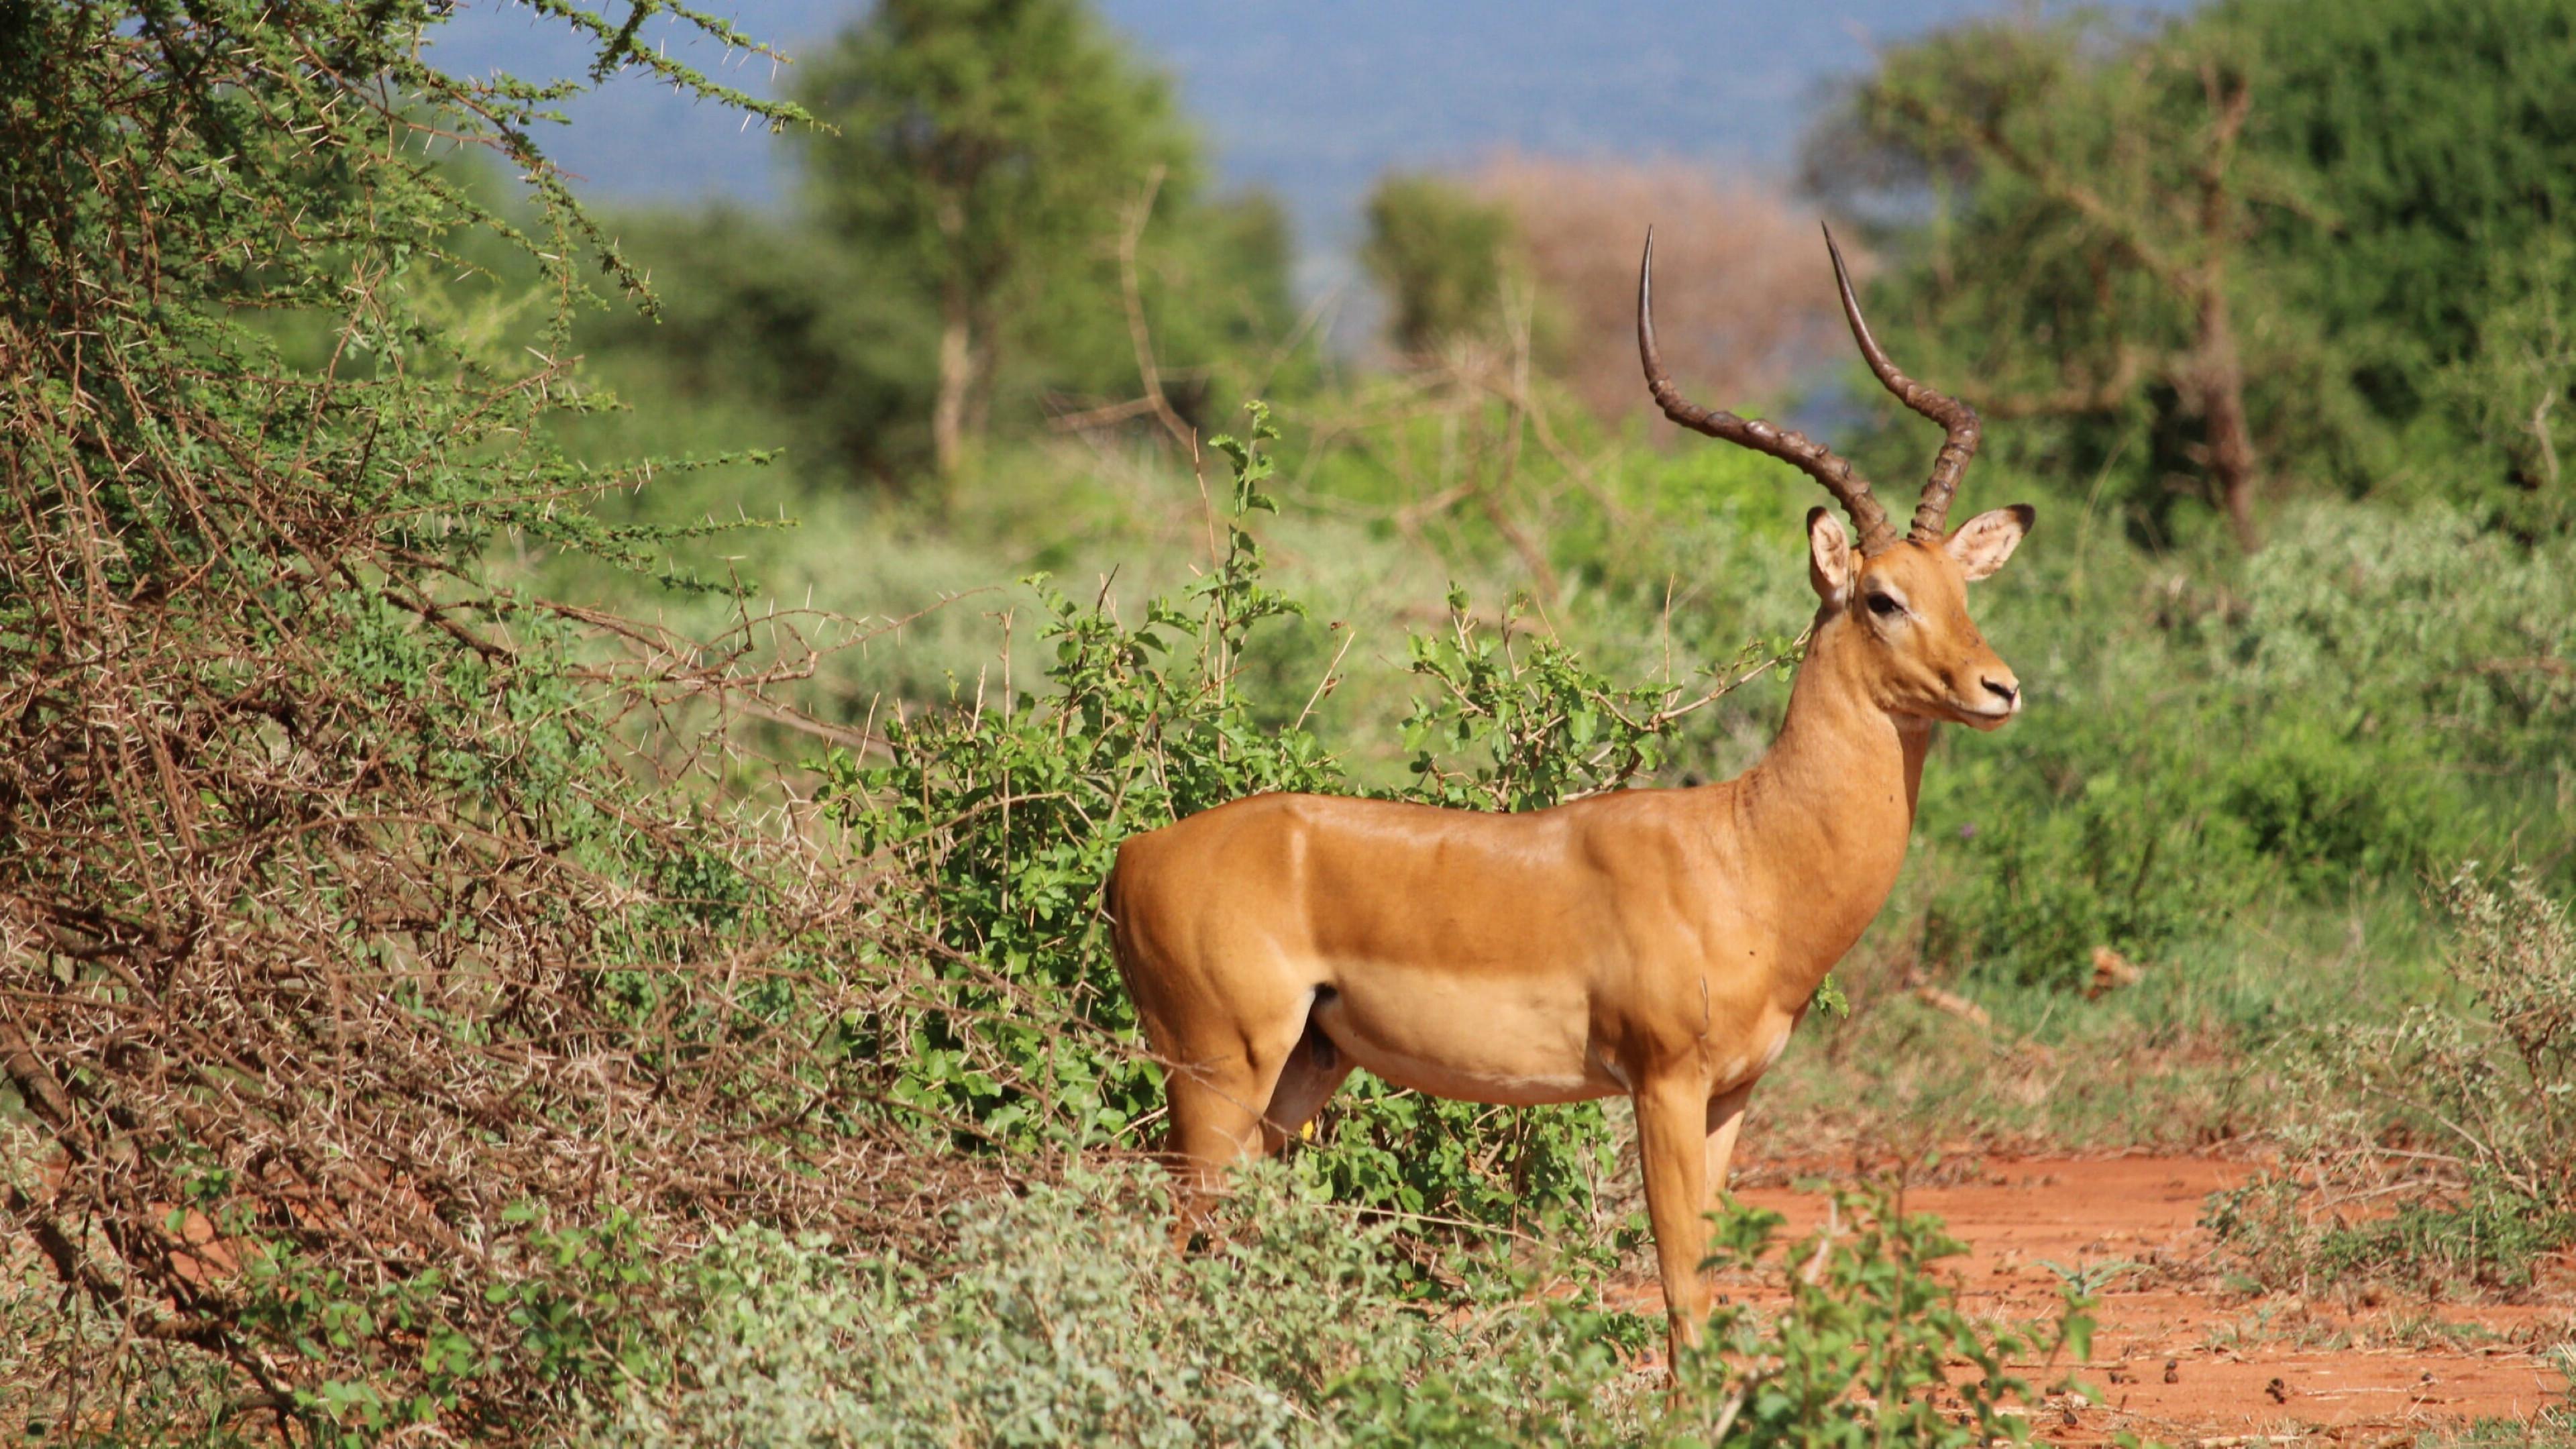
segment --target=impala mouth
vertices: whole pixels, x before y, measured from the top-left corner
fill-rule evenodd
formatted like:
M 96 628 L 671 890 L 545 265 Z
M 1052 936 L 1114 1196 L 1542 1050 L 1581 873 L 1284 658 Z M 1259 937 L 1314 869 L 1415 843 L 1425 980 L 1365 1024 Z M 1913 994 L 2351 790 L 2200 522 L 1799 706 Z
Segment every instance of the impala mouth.
M 2000 727 L 2021 712 L 2021 698 L 2017 694 L 2010 702 L 1991 708 L 1974 708 L 1960 702 L 1954 702 L 1951 706 L 1954 716 L 1959 722 L 1981 730 L 1992 730 Z

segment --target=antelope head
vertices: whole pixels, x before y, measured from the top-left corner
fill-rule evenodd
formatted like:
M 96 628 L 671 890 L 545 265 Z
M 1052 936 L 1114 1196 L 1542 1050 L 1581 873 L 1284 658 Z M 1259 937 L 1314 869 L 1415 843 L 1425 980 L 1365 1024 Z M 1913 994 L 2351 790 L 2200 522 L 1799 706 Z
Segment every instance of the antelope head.
M 2035 511 L 2025 503 L 1982 513 L 1951 531 L 1945 522 L 1962 473 L 1980 442 L 1980 420 L 1971 406 L 1906 377 L 1874 340 L 1862 315 L 1838 247 L 1825 231 L 1844 313 L 1860 352 L 1882 384 L 1909 408 L 1944 426 L 1945 436 L 1906 534 L 1899 538 L 1869 484 L 1846 460 L 1796 431 L 1688 402 L 1665 374 L 1656 345 L 1651 306 L 1652 229 L 1641 261 L 1638 337 L 1648 387 L 1664 414 L 1683 427 L 1787 461 L 1816 479 L 1850 516 L 1851 532 L 1821 506 L 1808 514 L 1810 580 L 1823 603 L 1816 624 L 1817 648 L 1857 651 L 1876 703 L 1893 715 L 1997 729 L 2021 710 L 2017 677 L 1989 646 L 1966 610 L 1966 585 L 2000 569 L 2033 523 Z

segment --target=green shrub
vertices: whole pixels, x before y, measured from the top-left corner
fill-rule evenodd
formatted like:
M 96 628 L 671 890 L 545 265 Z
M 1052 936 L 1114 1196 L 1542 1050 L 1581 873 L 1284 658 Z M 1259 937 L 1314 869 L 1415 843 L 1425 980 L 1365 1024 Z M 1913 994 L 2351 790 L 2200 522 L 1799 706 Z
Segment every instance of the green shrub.
M 711 1244 L 692 1275 L 668 1388 L 635 1387 L 618 1398 L 598 1438 L 638 1446 L 798 1444 L 1135 1445 L 1545 1442 L 1621 1413 L 1633 1386 L 1613 1350 L 1643 1324 L 1571 1305 L 1518 1303 L 1435 1319 L 1408 1305 L 1388 1233 L 1293 1195 L 1278 1168 L 1252 1173 L 1227 1203 L 1216 1248 L 1187 1258 L 1172 1251 L 1160 1170 L 1079 1171 L 1063 1185 L 958 1204 L 955 1253 L 926 1268 L 879 1256 L 840 1257 L 820 1241 L 742 1229 Z
M 2218 683 L 2242 692 L 2248 717 L 2289 706 L 2357 741 L 2400 746 L 2397 757 L 2501 767 L 2546 778 L 2576 762 L 2576 738 L 2563 725 L 2576 701 L 2576 617 L 2564 605 L 2564 583 L 2576 555 L 2567 539 L 2526 546 L 2505 534 L 2482 531 L 2469 514 L 2439 505 L 2406 510 L 2311 507 L 2285 517 L 2270 546 L 2246 563 L 2241 615 L 2205 635 Z
M 1997 636 L 2044 638 L 2053 655 L 2022 663 L 2032 702 L 2027 717 L 1972 753 L 1955 745 L 1926 772 L 1921 827 L 1937 889 L 1930 907 L 1928 953 L 2010 982 L 2082 985 L 2099 945 L 2148 961 L 2219 936 L 2239 913 L 2407 889 L 2424 871 L 2502 835 L 2565 840 L 2564 804 L 2576 795 L 2576 762 L 2563 721 L 2576 706 L 2576 631 L 2552 581 L 2576 563 L 2565 542 L 2527 550 L 2439 507 L 2410 512 L 2313 507 L 2284 518 L 2270 547 L 2242 563 L 2229 587 L 2197 589 L 2134 558 L 2096 564 L 2095 607 L 2066 611 L 2054 580 L 1998 596 Z M 2069 567 L 2044 554 L 2038 568 Z
M 2430 864 L 2440 831 L 2430 770 L 2438 767 L 2407 740 L 2357 740 L 2314 718 L 2293 716 L 2262 736 L 2257 746 L 2219 771 L 2217 809 L 2239 829 L 2244 850 L 2270 865 L 2290 890 L 2328 894 L 2354 881 L 2410 880 Z
M 1926 927 L 1927 952 L 1936 960 L 1963 956 L 1984 972 L 2022 983 L 2069 987 L 2090 979 L 2092 949 L 2105 945 L 2144 959 L 2244 904 L 2257 880 L 2240 829 L 2214 805 L 2195 765 L 2151 745 L 2091 750 L 2080 728 L 2055 747 L 2094 769 L 2054 799 L 2029 800 L 2035 780 L 2004 788 L 1995 777 L 2036 762 L 2016 759 L 1979 775 L 2001 786 L 2007 803 L 1988 802 L 1941 842 L 1960 877 L 1936 898 Z

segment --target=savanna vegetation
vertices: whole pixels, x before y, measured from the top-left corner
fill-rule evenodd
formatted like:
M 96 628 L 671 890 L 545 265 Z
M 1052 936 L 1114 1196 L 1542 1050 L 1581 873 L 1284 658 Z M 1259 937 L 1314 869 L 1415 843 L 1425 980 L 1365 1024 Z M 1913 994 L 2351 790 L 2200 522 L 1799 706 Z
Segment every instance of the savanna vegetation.
M 1282 1164 L 1247 1176 L 1205 1252 L 1172 1254 L 1153 1147 L 1159 1083 L 1109 959 L 1095 891 L 1121 837 L 1257 789 L 1333 789 L 1493 810 L 1733 774 L 1775 726 L 1808 614 L 1798 473 L 1648 424 L 1629 352 L 1635 243 L 1657 221 L 1666 360 L 1707 401 L 1816 418 L 1890 487 L 1919 474 L 1932 440 L 1848 366 L 1811 211 L 1858 239 L 1881 340 L 1988 416 L 1970 505 L 2036 502 L 2039 530 L 1977 609 L 2029 696 L 2011 729 L 1937 742 L 1901 887 L 1754 1101 L 1745 1160 L 1829 1149 L 1898 1169 L 1992 1146 L 2245 1148 L 2271 1166 L 2209 1213 L 2249 1291 L 2397 1282 L 2430 1295 L 2515 1295 L 2576 1232 L 2576 609 L 2566 460 L 2576 443 L 2576 6 L 2223 0 L 2170 21 L 1983 21 L 1898 45 L 1813 119 L 1801 185 L 1521 156 L 1378 187 L 1359 259 L 1385 300 L 1383 338 L 1337 345 L 1274 201 L 1225 191 L 1167 80 L 1076 0 L 883 0 L 761 101 L 668 58 L 666 27 L 759 44 L 686 6 L 526 3 L 593 46 L 586 80 L 461 79 L 421 58 L 440 4 L 31 2 L 0 11 L 0 1204 L 0 1431 L 50 1442 L 1255 1443 L 1972 1443 L 2025 1435 L 2091 1332 L 2082 1282 L 2046 1323 L 1975 1320 L 1939 1273 L 1940 1227 L 1864 1191 L 1810 1242 L 1760 1212 L 1726 1218 L 1725 1257 L 1786 1287 L 1779 1313 L 1729 1306 L 1669 1397 L 1637 1361 L 1660 1330 L 1601 1293 L 1639 1242 L 1620 1108 L 1476 1108 L 1353 1083 Z M 776 211 L 589 209 L 545 158 L 546 113 L 570 91 L 632 68 L 752 115 L 798 157 L 802 186 Z

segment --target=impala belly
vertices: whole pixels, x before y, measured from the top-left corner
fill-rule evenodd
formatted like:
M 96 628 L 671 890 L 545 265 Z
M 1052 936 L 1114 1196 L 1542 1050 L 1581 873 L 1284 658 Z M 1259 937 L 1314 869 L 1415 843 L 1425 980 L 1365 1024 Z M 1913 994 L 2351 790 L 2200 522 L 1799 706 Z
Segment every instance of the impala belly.
M 1512 1105 L 1570 1101 L 1621 1093 L 1624 1087 L 1606 1072 L 1589 1039 L 1590 1001 L 1577 983 L 1528 978 L 1495 980 L 1379 963 L 1351 963 L 1334 970 L 1335 994 L 1316 1007 L 1313 1022 L 1357 1065 L 1394 1084 L 1444 1097 Z

